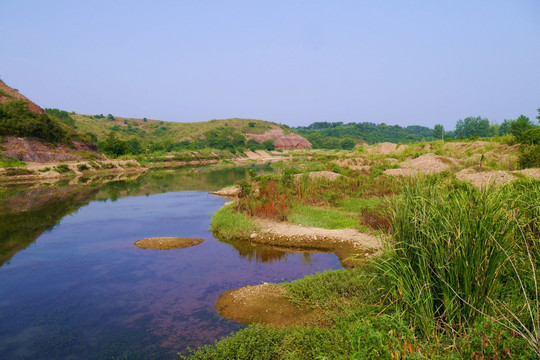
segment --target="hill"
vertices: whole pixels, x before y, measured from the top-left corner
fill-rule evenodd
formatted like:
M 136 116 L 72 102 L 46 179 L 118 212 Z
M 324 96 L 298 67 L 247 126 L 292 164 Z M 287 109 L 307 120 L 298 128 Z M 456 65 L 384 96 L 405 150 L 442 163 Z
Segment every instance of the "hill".
M 76 154 L 79 150 L 97 152 L 97 146 L 89 141 L 87 137 L 79 133 L 72 127 L 63 123 L 56 117 L 48 114 L 39 106 L 0 80 L 0 162 L 10 162 L 14 160 L 33 161 L 42 161 L 76 159 L 83 157 L 83 153 Z
M 27 98 L 23 95 L 19 93 L 17 89 L 14 89 L 5 84 L 1 79 L 0 81 L 0 104 L 5 104 L 9 102 L 14 101 L 20 100 L 27 104 L 29 110 L 36 113 L 40 114 L 44 114 L 46 112 L 42 108 Z
M 145 150 L 152 152 L 157 151 L 173 151 L 177 150 L 210 148 L 221 149 L 245 148 L 256 149 L 268 149 L 311 148 L 311 144 L 305 139 L 294 132 L 288 126 L 262 120 L 234 118 L 201 122 L 183 123 L 169 122 L 144 118 L 144 119 L 116 117 L 111 114 L 107 115 L 84 115 L 73 113 L 68 113 L 74 128 L 92 138 L 100 144 L 100 148 L 107 152 L 107 144 L 116 141 L 125 142 L 128 152 L 135 153 Z M 50 113 L 60 111 L 56 109 L 46 109 Z

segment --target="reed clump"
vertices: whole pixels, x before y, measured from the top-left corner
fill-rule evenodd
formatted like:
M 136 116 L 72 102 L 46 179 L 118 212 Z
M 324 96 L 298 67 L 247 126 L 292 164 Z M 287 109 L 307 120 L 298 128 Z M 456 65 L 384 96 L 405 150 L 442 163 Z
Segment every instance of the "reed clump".
M 531 248 L 538 249 L 538 233 L 540 182 L 536 181 L 517 182 L 501 187 L 495 187 L 479 190 L 467 184 L 458 182 L 442 183 L 419 180 L 403 188 L 401 195 L 395 199 L 391 212 L 392 240 L 388 241 L 387 257 L 379 263 L 382 279 L 398 307 L 407 315 L 415 329 L 427 339 L 443 332 L 450 334 L 461 334 L 486 320 L 498 322 L 513 330 L 517 329 L 534 331 L 538 318 L 538 311 L 523 311 L 526 307 L 538 309 L 538 295 L 535 270 L 538 264 L 538 252 L 534 253 Z

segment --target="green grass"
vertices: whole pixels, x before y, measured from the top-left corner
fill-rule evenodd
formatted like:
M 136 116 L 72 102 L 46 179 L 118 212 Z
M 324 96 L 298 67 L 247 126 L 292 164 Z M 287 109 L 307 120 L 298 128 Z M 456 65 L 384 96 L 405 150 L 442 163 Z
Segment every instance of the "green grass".
M 433 336 L 440 331 L 465 332 L 486 319 L 485 314 L 494 316 L 492 302 L 496 299 L 504 302 L 506 293 L 520 293 L 520 288 L 517 284 L 517 276 L 527 278 L 526 266 L 518 259 L 527 259 L 517 240 L 524 231 L 537 239 L 532 244 L 538 243 L 536 221 L 540 220 L 538 205 L 525 205 L 540 195 L 540 182 L 517 183 L 502 187 L 479 190 L 465 183 L 455 182 L 446 184 L 418 181 L 404 189 L 403 195 L 394 202 L 392 221 L 393 240 L 388 260 L 381 262 L 381 270 L 389 284 L 390 293 L 418 330 L 425 336 Z M 506 309 L 518 312 L 523 303 L 515 299 L 505 305 Z M 509 266 L 512 259 L 522 264 L 513 272 Z M 519 197 L 529 200 L 519 202 Z
M 55 171 L 62 174 L 65 173 L 73 172 L 69 167 L 67 164 L 60 164 L 56 166 L 52 169 Z
M 218 210 L 212 217 L 211 226 L 211 230 L 216 237 L 226 240 L 243 239 L 249 239 L 249 236 L 254 232 L 258 231 L 259 228 L 255 222 L 246 215 L 236 211 L 233 205 L 227 205 Z
M 383 255 L 360 268 L 319 273 L 285 284 L 289 300 L 299 305 L 319 308 L 321 312 L 320 327 L 275 328 L 255 325 L 188 355 L 190 359 L 393 359 L 534 358 L 540 353 L 537 330 L 540 326 L 536 268 L 540 261 L 540 181 L 519 180 L 507 185 L 479 190 L 470 185 L 442 175 L 435 175 L 403 182 L 392 197 L 386 179 L 363 177 L 326 184 L 306 182 L 307 192 L 299 186 L 288 188 L 272 177 L 260 177 L 261 198 L 275 206 L 279 195 L 320 204 L 325 197 L 316 194 L 337 191 L 336 200 L 325 202 L 326 207 L 303 205 L 297 200 L 282 204 L 295 204 L 288 209 L 288 220 L 302 225 L 334 229 L 359 226 L 365 214 L 390 216 L 392 239 Z M 212 221 L 212 229 L 225 232 L 231 238 L 242 236 L 246 239 L 254 230 L 252 220 L 229 206 L 221 209 Z M 391 197 L 378 197 L 371 194 L 386 194 Z M 238 229 L 246 229 L 241 235 Z
M 385 198 L 377 197 L 373 197 L 369 198 L 346 198 L 342 199 L 337 202 L 337 206 L 341 209 L 345 211 L 353 212 L 357 212 L 359 213 L 364 210 L 374 210 L 382 207 L 385 200 Z
M 25 167 L 27 166 L 25 162 L 21 161 L 20 161 L 5 154 L 1 153 L 0 154 L 0 168 L 8 168 L 19 167 L 17 168 Z
M 282 285 L 286 287 L 289 299 L 295 303 L 322 308 L 321 327 L 299 327 L 277 328 L 269 326 L 253 325 L 230 336 L 181 356 L 185 359 L 333 359 L 453 359 L 474 358 L 476 354 L 482 359 L 507 358 L 507 352 L 518 358 L 526 359 L 535 357 L 522 341 L 503 328 L 487 322 L 477 327 L 465 336 L 442 336 L 427 338 L 419 336 L 394 304 L 390 303 L 385 296 L 385 291 L 381 284 L 377 267 L 369 263 L 365 267 L 348 270 L 327 271 L 311 275 Z
M 353 214 L 338 209 L 330 208 L 320 208 L 311 206 L 295 205 L 291 210 L 287 218 L 289 222 L 305 226 L 329 229 L 335 229 L 354 228 L 359 226 L 358 221 L 354 219 Z

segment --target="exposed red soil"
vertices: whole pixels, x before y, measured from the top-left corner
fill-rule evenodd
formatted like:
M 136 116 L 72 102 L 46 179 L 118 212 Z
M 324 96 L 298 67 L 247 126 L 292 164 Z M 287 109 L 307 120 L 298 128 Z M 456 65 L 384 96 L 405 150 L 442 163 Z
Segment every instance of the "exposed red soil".
M 74 152 L 81 150 L 97 153 L 101 159 L 102 155 L 98 150 L 96 145 L 91 143 L 74 142 L 72 148 L 62 144 L 52 145 L 54 144 L 46 144 L 36 139 L 9 137 L 5 137 L 3 142 L 0 144 L 0 148 L 3 153 L 11 157 L 21 161 L 44 162 L 56 161 L 77 160 L 83 158 Z
M 266 132 L 262 134 L 246 134 L 246 139 L 253 139 L 260 143 L 261 143 L 267 140 L 274 140 L 274 147 L 277 149 L 283 149 L 306 148 L 312 148 L 311 143 L 301 136 L 293 133 L 285 134 L 281 128 L 276 128 Z

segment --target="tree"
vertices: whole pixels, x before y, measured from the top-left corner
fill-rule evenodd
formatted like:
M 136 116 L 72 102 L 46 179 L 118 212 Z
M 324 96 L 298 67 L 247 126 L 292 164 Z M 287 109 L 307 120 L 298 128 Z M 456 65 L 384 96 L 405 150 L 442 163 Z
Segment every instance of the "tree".
M 111 131 L 104 142 L 100 144 L 101 150 L 107 154 L 117 156 L 122 155 L 126 153 L 126 142 L 123 141 L 117 138 L 115 131 Z
M 252 151 L 253 151 L 257 150 L 260 146 L 260 145 L 256 140 L 252 139 L 249 139 L 247 143 L 247 147 Z
M 132 138 L 126 142 L 126 148 L 127 152 L 134 155 L 141 154 L 143 151 L 142 147 L 138 139 L 136 138 Z
M 356 145 L 356 143 L 353 139 L 349 138 L 344 138 L 346 139 L 341 140 L 340 145 L 341 149 L 348 150 L 352 150 Z
M 456 123 L 456 132 L 457 137 L 462 138 L 468 138 L 474 136 L 485 137 L 489 137 L 489 121 L 487 118 L 475 117 L 467 117 L 466 119 L 460 120 Z
M 505 119 L 501 125 L 499 127 L 499 136 L 503 136 L 508 134 L 510 131 L 510 125 L 512 122 L 512 120 Z
M 265 149 L 269 151 L 274 150 L 274 140 L 270 139 L 265 141 L 261 144 L 263 145 Z
M 435 139 L 439 139 L 444 140 L 444 129 L 443 125 L 439 124 L 436 124 L 434 127 L 433 131 L 433 135 Z
M 518 118 L 510 123 L 510 127 L 509 132 L 517 138 L 519 138 L 521 134 L 534 127 L 534 125 L 530 120 L 529 118 L 521 114 Z

